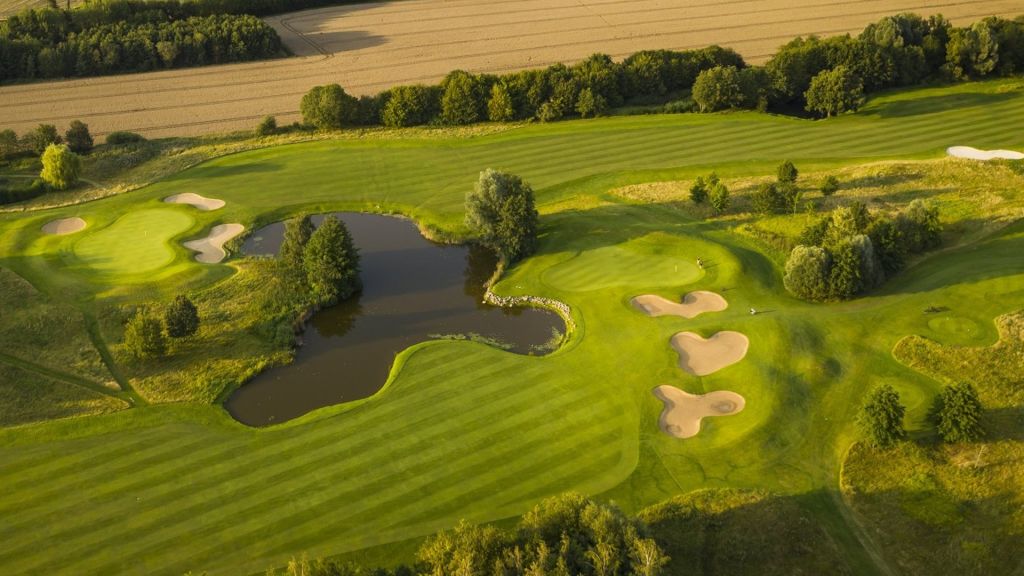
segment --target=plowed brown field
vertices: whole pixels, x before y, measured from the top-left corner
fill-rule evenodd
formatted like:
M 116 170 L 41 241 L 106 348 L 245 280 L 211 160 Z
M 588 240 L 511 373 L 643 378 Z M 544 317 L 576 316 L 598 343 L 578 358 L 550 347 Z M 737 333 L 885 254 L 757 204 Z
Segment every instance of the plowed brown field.
M 134 130 L 150 136 L 187 135 L 251 128 L 262 115 L 274 114 L 282 124 L 298 119 L 298 100 L 313 85 L 337 82 L 355 95 L 374 93 L 395 84 L 437 81 L 453 68 L 479 72 L 501 72 L 578 60 L 598 51 L 620 58 L 643 48 L 688 49 L 715 43 L 737 49 L 750 63 L 764 62 L 779 45 L 798 35 L 854 33 L 883 16 L 911 10 L 924 15 L 941 13 L 959 25 L 990 15 L 1015 16 L 1024 11 L 1020 0 L 867 0 L 863 1 L 811 0 L 409 0 L 334 7 L 294 13 L 268 19 L 298 57 L 253 63 L 0 87 L 0 127 L 24 131 L 42 122 L 64 126 L 74 119 L 82 119 L 99 136 L 114 130 Z

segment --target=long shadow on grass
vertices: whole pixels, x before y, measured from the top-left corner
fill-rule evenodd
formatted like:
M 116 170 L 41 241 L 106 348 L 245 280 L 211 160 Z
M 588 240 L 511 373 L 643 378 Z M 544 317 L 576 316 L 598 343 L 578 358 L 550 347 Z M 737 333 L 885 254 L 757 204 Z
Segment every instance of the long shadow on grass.
M 994 105 L 1020 97 L 1018 93 L 1014 92 L 991 93 L 987 92 L 972 92 L 970 93 L 958 93 L 888 102 L 866 111 L 865 115 L 877 116 L 883 118 L 893 118 L 915 116 L 938 113 L 953 110 L 961 110 L 965 108 Z

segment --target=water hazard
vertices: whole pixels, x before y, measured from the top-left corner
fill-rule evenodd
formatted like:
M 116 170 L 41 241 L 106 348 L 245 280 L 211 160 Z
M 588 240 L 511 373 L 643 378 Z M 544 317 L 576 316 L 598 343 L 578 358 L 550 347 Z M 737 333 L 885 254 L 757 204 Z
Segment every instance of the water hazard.
M 239 421 L 256 427 L 290 420 L 315 409 L 370 396 L 384 385 L 396 354 L 414 344 L 439 337 L 468 336 L 490 341 L 515 353 L 546 353 L 565 329 L 563 320 L 555 313 L 534 309 L 501 309 L 482 303 L 483 285 L 495 269 L 496 259 L 489 251 L 473 247 L 440 245 L 424 239 L 412 222 L 394 217 L 355 213 L 337 213 L 348 227 L 361 254 L 362 294 L 316 314 L 308 326 L 293 364 L 268 370 L 234 392 L 224 406 Z M 284 223 L 276 223 L 258 230 L 243 244 L 244 255 L 276 255 L 283 237 Z M 313 217 L 318 224 L 323 217 Z

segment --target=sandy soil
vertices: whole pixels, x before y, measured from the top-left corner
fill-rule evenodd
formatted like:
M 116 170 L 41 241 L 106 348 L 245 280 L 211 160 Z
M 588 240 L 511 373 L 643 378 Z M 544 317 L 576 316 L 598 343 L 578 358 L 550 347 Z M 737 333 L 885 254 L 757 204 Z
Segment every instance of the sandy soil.
M 671 344 L 679 355 L 679 365 L 684 371 L 697 376 L 702 376 L 710 374 L 735 363 L 745 357 L 749 346 L 749 340 L 745 335 L 738 332 L 728 331 L 722 331 L 715 334 L 706 340 L 698 334 L 691 332 L 682 332 L 674 335 L 671 339 Z
M 188 204 L 193 206 L 202 211 L 210 211 L 220 209 L 226 204 L 224 200 L 207 198 L 197 194 L 191 193 L 183 193 L 170 196 L 164 199 L 164 203 L 181 204 Z
M 745 406 L 745 399 L 739 394 L 729 391 L 714 391 L 704 395 L 693 395 L 672 386 L 664 385 L 655 388 L 653 392 L 656 397 L 663 401 L 664 407 L 659 419 L 659 425 L 663 432 L 677 438 L 689 438 L 697 435 L 700 430 L 701 421 L 704 417 L 733 415 L 743 410 Z
M 982 150 L 967 146 L 954 146 L 947 149 L 947 154 L 954 157 L 981 160 L 1003 159 L 1016 160 L 1024 159 L 1024 153 L 1007 150 Z
M 713 312 L 725 310 L 728 305 L 726 300 L 718 294 L 710 291 L 695 291 L 686 294 L 680 303 L 674 302 L 657 295 L 643 295 L 635 297 L 631 301 L 634 307 L 649 316 L 655 317 L 667 315 L 675 315 L 690 319 L 706 312 Z
M 908 11 L 930 14 L 940 12 L 959 25 L 990 15 L 1015 16 L 1022 11 L 1020 0 L 970 0 L 952 3 L 935 0 L 865 0 L 854 2 L 835 0 L 733 0 L 725 3 L 702 0 L 408 0 L 398 3 L 373 3 L 323 8 L 268 19 L 297 57 L 261 62 L 0 87 L 0 126 L 22 133 L 43 122 L 65 127 L 73 119 L 83 120 L 97 136 L 116 130 L 134 130 L 151 137 L 209 133 L 252 128 L 263 115 L 274 114 L 282 125 L 298 119 L 299 98 L 314 85 L 338 82 L 355 95 L 374 93 L 397 84 L 438 81 L 453 68 L 479 72 L 499 72 L 576 61 L 598 51 L 619 58 L 643 49 L 689 49 L 716 43 L 736 49 L 751 63 L 763 62 L 780 45 L 797 35 L 855 33 L 883 16 Z
M 76 217 L 53 220 L 42 227 L 43 233 L 51 235 L 68 235 L 85 229 L 86 223 L 83 219 Z
M 245 228 L 242 224 L 232 223 L 214 226 L 210 231 L 207 237 L 182 243 L 186 247 L 199 253 L 194 258 L 201 263 L 219 263 L 227 256 L 222 246 L 228 241 L 242 233 Z

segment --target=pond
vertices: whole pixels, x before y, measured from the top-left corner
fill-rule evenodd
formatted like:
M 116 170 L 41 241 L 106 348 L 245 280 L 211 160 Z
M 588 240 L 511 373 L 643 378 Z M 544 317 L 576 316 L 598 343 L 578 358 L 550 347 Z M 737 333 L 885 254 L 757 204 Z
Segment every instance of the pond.
M 478 247 L 443 245 L 426 240 L 411 221 L 394 217 L 357 213 L 336 213 L 347 226 L 360 253 L 363 291 L 349 300 L 315 314 L 302 337 L 303 343 L 291 365 L 269 369 L 235 391 L 224 404 L 230 414 L 244 424 L 260 426 L 283 422 L 313 410 L 370 396 L 384 386 L 396 354 L 416 343 L 444 337 L 475 338 L 521 354 L 542 354 L 551 350 L 566 328 L 562 318 L 551 311 L 527 308 L 498 308 L 482 303 L 484 284 L 498 264 L 492 252 Z M 245 242 L 241 251 L 248 256 L 276 254 L 283 239 L 284 223 L 275 223 L 255 231 Z M 313 217 L 314 224 L 323 221 L 323 215 Z

